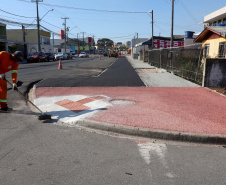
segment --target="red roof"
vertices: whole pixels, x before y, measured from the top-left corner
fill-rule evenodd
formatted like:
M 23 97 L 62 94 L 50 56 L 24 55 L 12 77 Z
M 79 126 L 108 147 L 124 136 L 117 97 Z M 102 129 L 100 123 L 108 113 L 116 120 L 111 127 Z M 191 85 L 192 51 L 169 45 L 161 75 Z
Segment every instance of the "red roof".
M 204 40 L 216 39 L 217 38 L 226 37 L 226 27 L 218 27 L 214 26 L 216 27 L 206 27 L 198 36 L 194 41 L 195 42 L 202 42 Z

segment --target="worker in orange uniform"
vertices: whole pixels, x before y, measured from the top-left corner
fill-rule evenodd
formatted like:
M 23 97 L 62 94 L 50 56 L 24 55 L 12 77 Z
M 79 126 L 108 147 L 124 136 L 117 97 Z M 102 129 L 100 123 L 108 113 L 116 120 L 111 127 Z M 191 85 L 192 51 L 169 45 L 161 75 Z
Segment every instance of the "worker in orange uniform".
M 6 73 L 10 71 L 12 72 L 13 90 L 17 90 L 17 73 L 19 62 L 20 61 L 22 61 L 24 56 L 22 52 L 21 51 L 17 51 L 12 54 L 9 53 L 5 51 L 1 51 L 3 52 L 0 52 L 0 110 L 3 111 L 8 111 L 13 110 L 7 106 L 7 84 L 6 77 L 5 73 Z

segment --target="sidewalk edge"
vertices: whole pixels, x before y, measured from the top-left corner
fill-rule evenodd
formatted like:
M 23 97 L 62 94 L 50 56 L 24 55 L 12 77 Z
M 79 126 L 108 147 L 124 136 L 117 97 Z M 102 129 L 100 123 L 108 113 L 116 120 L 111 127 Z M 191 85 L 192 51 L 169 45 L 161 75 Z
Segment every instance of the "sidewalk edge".
M 130 127 L 126 126 L 116 125 L 108 123 L 99 122 L 91 120 L 86 119 L 84 120 L 77 121 L 76 125 L 78 125 L 84 127 L 107 131 L 114 132 L 122 134 L 138 136 L 151 138 L 168 140 L 179 141 L 193 142 L 200 143 L 216 144 L 225 145 L 226 143 L 226 136 L 218 135 L 214 135 L 198 134 L 181 132 L 169 131 L 157 130 L 153 130 L 142 128 Z

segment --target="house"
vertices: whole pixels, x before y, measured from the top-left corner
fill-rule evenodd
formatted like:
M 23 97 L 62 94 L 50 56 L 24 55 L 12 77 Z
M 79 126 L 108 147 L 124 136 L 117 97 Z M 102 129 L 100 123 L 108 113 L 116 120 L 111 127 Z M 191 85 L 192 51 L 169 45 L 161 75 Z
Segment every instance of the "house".
M 204 49 L 204 57 L 209 58 L 225 58 L 226 40 L 226 6 L 205 16 L 203 24 L 204 24 L 204 29 L 198 36 L 194 41 L 195 42 L 201 42 Z
M 209 26 L 211 27 L 206 27 L 194 41 L 195 42 L 201 42 L 204 49 L 204 56 L 207 58 L 224 58 L 226 57 L 225 52 L 226 54 L 226 26 L 218 26 L 220 27 L 214 26 Z

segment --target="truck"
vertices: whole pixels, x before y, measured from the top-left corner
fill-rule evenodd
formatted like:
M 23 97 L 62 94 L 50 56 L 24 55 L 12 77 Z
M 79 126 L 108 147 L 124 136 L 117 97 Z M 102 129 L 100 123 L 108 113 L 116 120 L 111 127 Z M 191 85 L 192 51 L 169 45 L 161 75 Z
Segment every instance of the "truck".
M 113 57 L 117 58 L 118 56 L 118 52 L 117 48 L 113 47 L 109 50 L 109 57 Z

